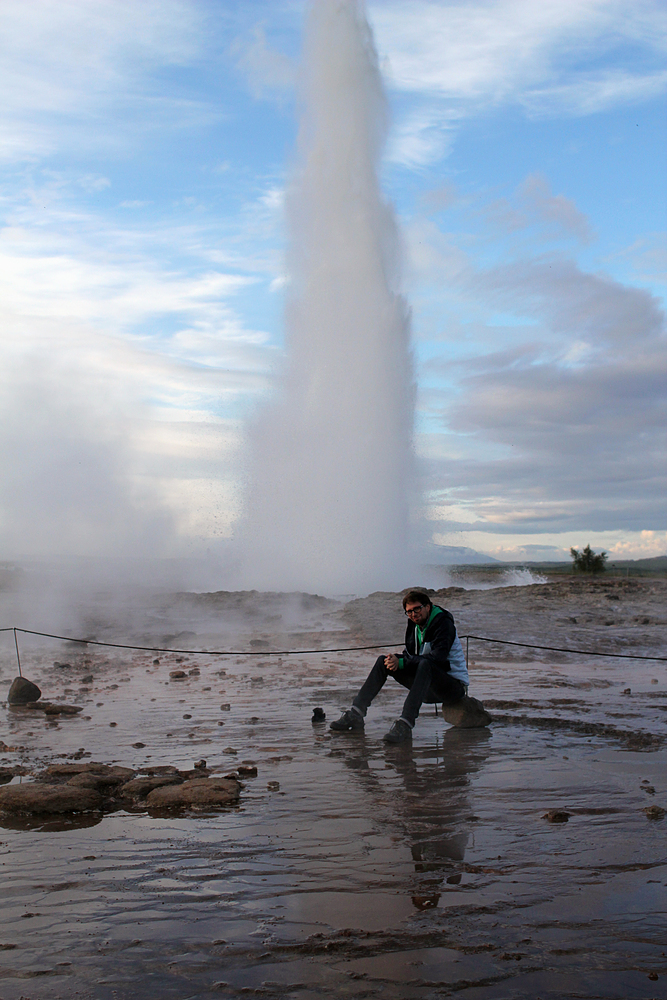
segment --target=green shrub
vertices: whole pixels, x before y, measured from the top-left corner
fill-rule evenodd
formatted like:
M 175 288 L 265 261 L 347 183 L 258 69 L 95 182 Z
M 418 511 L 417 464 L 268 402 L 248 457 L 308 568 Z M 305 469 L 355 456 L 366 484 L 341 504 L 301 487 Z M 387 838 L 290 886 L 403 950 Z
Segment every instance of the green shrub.
M 573 572 L 592 573 L 599 573 L 604 571 L 607 558 L 607 553 L 603 551 L 597 555 L 591 548 L 589 544 L 580 552 L 574 548 L 570 548 L 570 553 L 573 560 Z

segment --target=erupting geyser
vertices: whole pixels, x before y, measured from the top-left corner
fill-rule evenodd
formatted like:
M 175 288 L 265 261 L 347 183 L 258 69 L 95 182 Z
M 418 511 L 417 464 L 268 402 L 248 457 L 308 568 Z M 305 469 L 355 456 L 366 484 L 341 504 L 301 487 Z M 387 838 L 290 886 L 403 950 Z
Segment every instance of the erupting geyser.
M 265 589 L 347 592 L 404 586 L 409 576 L 409 503 L 414 484 L 412 449 L 414 397 L 408 309 L 399 292 L 400 249 L 393 213 L 379 190 L 378 168 L 387 126 L 387 109 L 372 37 L 360 0 L 316 0 L 311 8 L 306 29 L 302 92 L 304 108 L 299 141 L 300 163 L 287 197 L 289 290 L 286 310 L 285 357 L 275 394 L 255 424 L 250 440 L 250 485 L 243 545 L 246 583 Z

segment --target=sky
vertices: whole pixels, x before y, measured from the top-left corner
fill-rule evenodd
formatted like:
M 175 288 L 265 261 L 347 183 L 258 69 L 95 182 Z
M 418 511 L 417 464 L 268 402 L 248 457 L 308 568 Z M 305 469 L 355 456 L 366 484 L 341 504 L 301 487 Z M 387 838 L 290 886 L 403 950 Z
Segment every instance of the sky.
M 299 109 L 296 86 L 305 3 L 279 0 L 4 0 L 0 8 L 0 75 L 4 97 L 0 114 L 0 434 L 5 467 L 0 488 L 0 559 L 69 553 L 170 555 L 203 551 L 233 537 L 243 494 L 246 429 L 271 390 L 273 366 L 281 353 L 285 286 L 283 194 L 293 169 Z M 415 443 L 428 535 L 437 546 L 465 546 L 502 560 L 561 559 L 587 542 L 619 559 L 667 554 L 665 431 L 667 368 L 664 304 L 667 263 L 667 122 L 667 9 L 661 0 L 374 0 L 367 5 L 392 115 L 382 169 L 382 188 L 396 210 L 404 247 L 404 292 L 410 304 L 418 387 Z

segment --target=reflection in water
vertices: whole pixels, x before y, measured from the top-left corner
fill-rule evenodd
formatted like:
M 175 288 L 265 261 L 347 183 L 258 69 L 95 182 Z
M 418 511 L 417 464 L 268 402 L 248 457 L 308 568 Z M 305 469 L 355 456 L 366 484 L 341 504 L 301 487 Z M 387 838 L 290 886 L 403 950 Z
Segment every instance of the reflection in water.
M 0 814 L 0 828 L 15 831 L 30 831 L 44 833 L 60 833 L 90 828 L 98 825 L 103 820 L 103 813 L 82 813 L 51 817 L 38 814 L 34 816 L 12 816 L 5 814 Z
M 471 775 L 482 767 L 489 754 L 491 733 L 488 729 L 470 730 L 450 729 L 437 739 L 434 746 L 415 749 L 409 744 L 385 747 L 384 754 L 386 768 L 394 771 L 401 780 L 401 785 L 387 802 L 386 782 L 380 782 L 378 774 L 369 764 L 370 753 L 363 734 L 354 740 L 354 745 L 344 749 L 344 764 L 356 774 L 361 783 L 371 811 L 386 814 L 387 822 L 401 833 L 399 839 L 409 844 L 416 877 L 411 901 L 419 911 L 438 906 L 443 884 L 458 885 L 461 880 L 460 864 L 464 859 L 470 834 L 471 812 L 468 796 Z

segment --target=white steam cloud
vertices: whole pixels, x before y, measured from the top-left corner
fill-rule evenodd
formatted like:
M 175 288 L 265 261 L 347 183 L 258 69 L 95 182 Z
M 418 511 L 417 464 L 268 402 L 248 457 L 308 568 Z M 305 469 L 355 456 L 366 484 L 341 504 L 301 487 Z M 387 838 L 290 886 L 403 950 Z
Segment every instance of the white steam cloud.
M 408 571 L 410 493 L 412 488 L 413 378 L 408 311 L 399 291 L 400 249 L 393 213 L 379 190 L 378 165 L 387 127 L 387 110 L 372 37 L 361 3 L 356 0 L 319 0 L 311 8 L 306 31 L 302 91 L 305 105 L 300 136 L 301 163 L 287 197 L 290 291 L 286 314 L 286 358 L 275 397 L 258 419 L 251 438 L 250 487 L 243 539 L 246 583 L 259 587 L 346 592 L 401 585 Z

